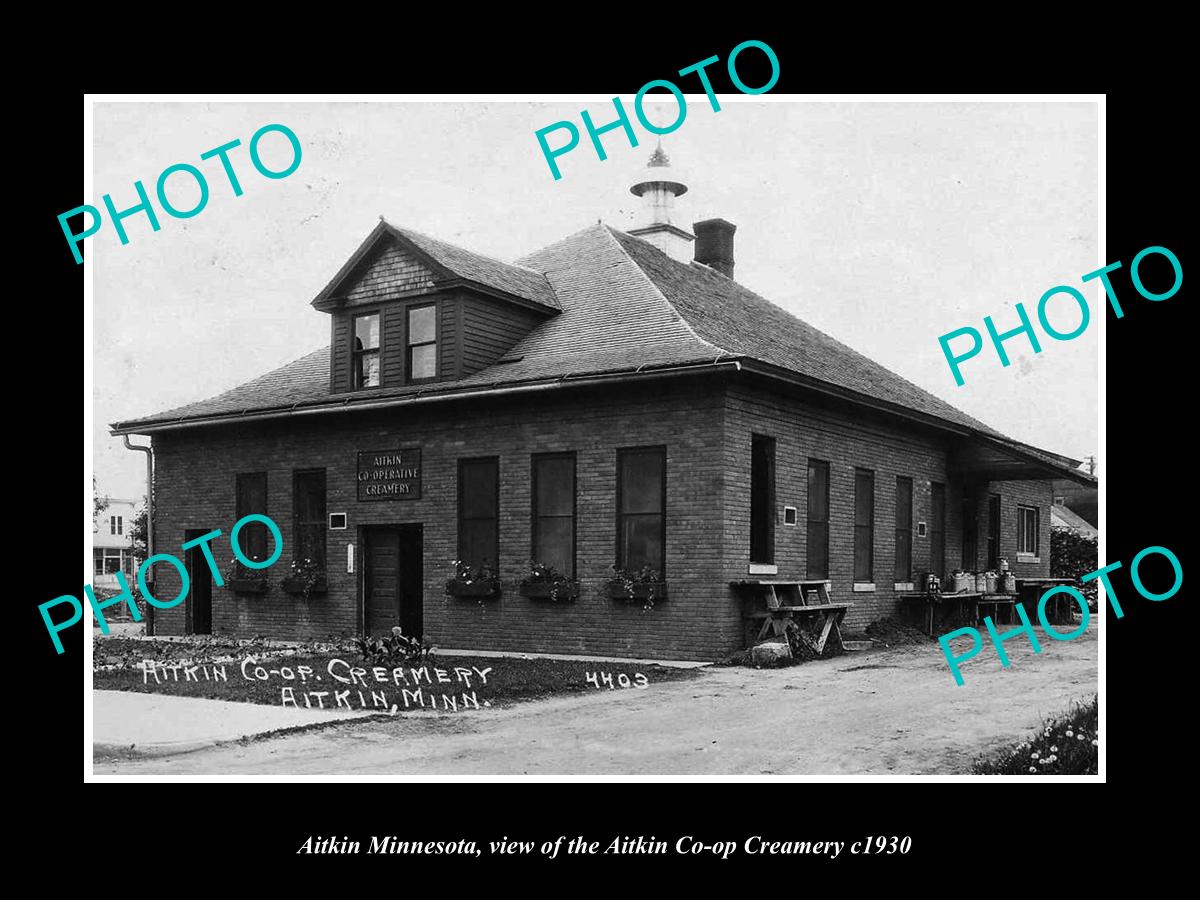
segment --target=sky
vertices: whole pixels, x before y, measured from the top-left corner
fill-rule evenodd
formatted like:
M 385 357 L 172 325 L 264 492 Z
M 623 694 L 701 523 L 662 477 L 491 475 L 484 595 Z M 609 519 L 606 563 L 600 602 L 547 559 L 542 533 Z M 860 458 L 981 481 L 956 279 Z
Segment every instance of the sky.
M 130 242 L 122 247 L 110 220 L 84 245 L 94 277 L 93 458 L 100 493 L 136 500 L 145 494 L 145 459 L 108 434 L 108 425 L 212 396 L 329 344 L 329 318 L 309 305 L 382 217 L 500 260 L 513 260 L 599 221 L 624 229 L 644 223 L 641 201 L 629 192 L 657 140 L 634 121 L 636 149 L 619 128 L 602 136 L 608 159 L 598 160 L 580 121 L 585 108 L 598 126 L 614 118 L 612 99 L 590 97 L 549 102 L 250 102 L 96 103 L 93 112 L 93 196 L 83 200 L 100 208 L 107 193 L 119 211 L 137 204 L 134 182 L 141 179 L 152 198 L 159 174 L 171 164 L 188 163 L 203 171 L 211 192 L 206 207 L 191 219 L 171 219 L 153 199 L 162 228 L 155 233 L 142 213 L 123 220 Z M 675 202 L 677 223 L 720 217 L 734 222 L 737 281 L 957 407 L 1016 439 L 1079 459 L 1096 453 L 1098 439 L 1097 320 L 1105 308 L 1098 280 L 1083 286 L 1081 276 L 1098 268 L 1097 105 L 1093 103 L 820 103 L 721 95 L 717 113 L 703 95 L 688 95 L 687 116 L 662 145 L 689 191 Z M 1001 332 L 1019 324 L 1014 304 L 1021 301 L 1035 323 L 1038 298 L 1054 285 L 1074 286 L 1088 298 L 1093 322 L 1079 338 L 1061 343 L 1039 333 L 1043 352 L 1035 354 L 1024 336 L 1005 342 L 1012 364 L 1003 368 L 991 347 L 963 365 L 964 386 L 956 386 L 937 337 L 991 316 Z M 250 137 L 271 122 L 289 126 L 301 140 L 302 160 L 295 173 L 279 180 L 261 177 L 247 156 Z M 583 133 L 579 147 L 558 158 L 562 179 L 554 180 L 533 134 L 560 119 L 573 121 Z M 245 193 L 235 197 L 217 159 L 201 161 L 200 154 L 235 139 L 242 143 L 228 154 Z M 274 132 L 259 144 L 265 166 L 281 171 L 292 158 L 286 139 Z M 195 206 L 199 188 L 179 173 L 167 182 L 168 199 L 180 210 Z M 1067 333 L 1079 323 L 1079 310 L 1060 298 L 1049 309 L 1050 324 Z M 647 105 L 649 120 L 666 124 L 677 116 L 674 103 Z

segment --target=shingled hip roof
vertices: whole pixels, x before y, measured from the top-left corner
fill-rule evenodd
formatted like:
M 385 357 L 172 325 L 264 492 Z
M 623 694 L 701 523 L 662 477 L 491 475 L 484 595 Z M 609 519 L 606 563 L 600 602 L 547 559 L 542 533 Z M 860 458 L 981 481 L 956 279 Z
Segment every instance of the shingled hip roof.
M 346 408 L 361 400 L 405 402 L 418 394 L 426 398 L 592 376 L 613 375 L 743 360 L 763 364 L 765 372 L 794 376 L 803 383 L 835 389 L 843 398 L 919 415 L 923 420 L 1003 445 L 1052 468 L 1072 470 L 1067 459 L 1012 440 L 822 332 L 732 280 L 702 265 L 678 262 L 644 240 L 596 224 L 522 259 L 505 271 L 504 278 L 537 278 L 554 298 L 559 313 L 538 324 L 496 364 L 456 381 L 331 395 L 328 382 L 328 347 L 217 397 L 154 416 L 113 425 L 117 432 L 217 416 L 236 417 L 289 407 Z M 387 226 L 446 264 L 496 279 L 484 269 L 497 261 L 476 262 L 468 252 L 417 233 Z
M 520 297 L 551 309 L 561 308 L 553 290 L 543 274 L 530 268 L 507 263 L 448 244 L 419 232 L 387 225 L 391 232 L 406 238 L 450 271 L 469 281 Z

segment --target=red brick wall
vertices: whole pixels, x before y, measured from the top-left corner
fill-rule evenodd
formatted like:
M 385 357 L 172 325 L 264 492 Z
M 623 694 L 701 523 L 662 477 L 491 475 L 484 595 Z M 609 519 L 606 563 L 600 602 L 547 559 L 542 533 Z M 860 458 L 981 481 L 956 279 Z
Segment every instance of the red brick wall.
M 1053 500 L 1053 487 L 1051 481 L 998 481 L 988 483 L 985 493 L 1001 495 L 1001 527 L 1000 556 L 1007 559 L 1011 569 L 1018 578 L 1050 577 L 1050 511 Z M 1038 508 L 1039 528 L 1037 561 L 1021 561 L 1017 554 L 1018 505 L 1032 506 Z M 986 548 L 981 544 L 980 567 L 986 564 Z
M 835 600 L 855 603 L 846 623 L 855 629 L 896 610 L 893 576 L 895 477 L 914 479 L 913 581 L 929 570 L 930 538 L 917 536 L 916 523 L 930 520 L 930 481 L 947 484 L 946 568 L 961 561 L 960 486 L 946 472 L 948 447 L 923 431 L 871 419 L 860 412 L 806 403 L 742 381 L 724 391 L 717 381 L 661 380 L 620 392 L 580 391 L 535 393 L 516 398 L 403 407 L 384 413 L 343 413 L 164 433 L 155 437 L 157 551 L 177 553 L 186 529 L 223 530 L 214 553 L 223 572 L 231 558 L 227 537 L 235 517 L 235 477 L 238 472 L 268 471 L 268 513 L 282 527 L 286 546 L 265 595 L 239 596 L 217 587 L 213 592 L 213 631 L 295 640 L 357 634 L 360 620 L 358 576 L 345 573 L 347 543 L 359 541 L 359 525 L 424 523 L 425 636 L 442 647 L 710 660 L 744 646 L 742 609 L 728 583 L 748 577 L 751 433 L 776 438 L 776 561 L 781 579 L 805 577 L 807 461 L 810 456 L 830 462 L 830 562 Z M 667 447 L 667 572 L 671 594 L 651 611 L 598 596 L 615 554 L 615 469 L 617 448 L 661 444 Z M 516 590 L 530 556 L 530 454 L 574 450 L 577 455 L 577 571 L 583 594 L 574 604 L 549 604 L 522 598 Z M 443 586 L 457 551 L 456 484 L 458 458 L 494 455 L 500 457 L 501 561 L 504 595 L 482 607 L 473 600 L 448 597 Z M 348 512 L 348 530 L 327 532 L 330 591 L 305 603 L 277 586 L 292 559 L 292 469 L 325 466 L 329 512 Z M 1049 570 L 1049 482 L 1002 482 L 987 487 L 1003 496 L 1003 548 L 1018 575 L 1046 575 Z M 422 447 L 421 499 L 357 503 L 356 452 L 390 447 Z M 855 466 L 875 470 L 875 592 L 853 592 L 853 495 Z M 1039 563 L 1017 563 L 1015 551 L 1017 502 L 1040 506 L 1043 549 Z M 159 634 L 183 633 L 186 615 L 182 606 L 155 614 Z M 179 592 L 172 568 L 159 565 L 159 595 L 169 598 Z M 798 525 L 783 525 L 783 506 L 797 507 Z M 986 528 L 980 528 L 980 554 L 986 553 Z M 356 571 L 362 571 L 361 547 L 356 547 Z
M 658 382 L 638 389 L 636 398 L 581 392 L 557 399 L 546 393 L 507 402 L 439 404 L 376 415 L 303 416 L 283 423 L 234 426 L 163 434 L 155 438 L 157 550 L 176 553 L 187 528 L 220 528 L 226 536 L 234 521 L 234 479 L 237 472 L 268 471 L 268 510 L 291 545 L 292 468 L 327 467 L 328 511 L 349 513 L 349 529 L 327 532 L 330 591 L 306 603 L 281 591 L 277 584 L 291 560 L 289 549 L 273 568 L 270 593 L 243 597 L 214 587 L 213 631 L 296 639 L 358 633 L 358 577 L 345 572 L 346 548 L 363 524 L 424 522 L 425 636 L 442 647 L 708 660 L 728 650 L 736 624 L 716 576 L 721 553 L 719 519 L 713 510 L 721 495 L 721 405 L 719 392 Z M 617 447 L 664 444 L 667 448 L 667 570 L 671 596 L 645 615 L 639 605 L 598 598 L 615 553 L 615 464 Z M 577 452 L 577 570 L 583 594 L 574 604 L 556 605 L 523 599 L 515 590 L 530 557 L 530 454 L 564 450 Z M 443 587 L 457 550 L 456 481 L 459 457 L 500 456 L 502 598 L 481 608 L 475 601 L 447 597 Z M 357 503 L 355 484 L 357 451 L 392 445 L 422 447 L 423 480 L 420 500 Z M 160 634 L 182 633 L 185 620 L 183 606 L 155 613 Z M 158 566 L 159 594 L 170 599 L 179 590 L 171 567 Z M 232 558 L 225 535 L 216 543 L 215 555 L 222 572 Z
M 946 473 L 946 447 L 926 435 L 866 419 L 860 414 L 807 405 L 766 389 L 732 388 L 727 398 L 725 451 L 728 489 L 724 511 L 724 582 L 749 578 L 749 452 L 752 433 L 776 438 L 776 561 L 779 579 L 804 579 L 807 573 L 807 470 L 809 457 L 830 462 L 829 572 L 834 602 L 853 602 L 844 622 L 854 629 L 895 611 L 894 571 L 895 491 L 897 474 L 913 478 L 913 579 L 929 570 L 930 537 L 917 537 L 916 523 L 930 520 L 930 482 L 939 480 L 947 485 L 946 561 L 952 566 L 960 554 L 959 494 Z M 856 466 L 875 471 L 874 592 L 854 592 L 854 479 Z M 799 522 L 795 527 L 783 525 L 783 506 L 796 506 Z
M 962 558 L 962 483 L 947 472 L 949 445 L 925 431 L 885 423 L 859 411 L 807 404 L 765 388 L 741 386 L 730 389 L 726 402 L 725 429 L 726 494 L 723 510 L 724 557 L 722 583 L 749 578 L 750 460 L 751 434 L 760 434 L 776 438 L 776 562 L 780 579 L 804 579 L 807 574 L 807 469 L 809 457 L 830 463 L 830 511 L 829 570 L 834 601 L 854 603 L 845 620 L 847 627 L 858 628 L 896 611 L 894 571 L 896 477 L 913 478 L 912 578 L 916 587 L 930 569 L 932 548 L 928 528 L 925 537 L 918 536 L 917 523 L 931 523 L 931 483 L 938 480 L 947 486 L 945 556 L 947 571 L 958 567 Z M 979 558 L 986 559 L 986 494 L 1001 493 L 1001 556 L 1007 556 L 1017 577 L 1048 576 L 1050 481 L 1014 481 L 991 483 L 980 489 Z M 874 591 L 854 591 L 854 469 L 862 467 L 875 472 Z M 1017 503 L 1039 506 L 1042 521 L 1040 540 L 1044 549 L 1037 564 L 1016 562 Z M 797 526 L 784 526 L 783 506 L 797 507 Z

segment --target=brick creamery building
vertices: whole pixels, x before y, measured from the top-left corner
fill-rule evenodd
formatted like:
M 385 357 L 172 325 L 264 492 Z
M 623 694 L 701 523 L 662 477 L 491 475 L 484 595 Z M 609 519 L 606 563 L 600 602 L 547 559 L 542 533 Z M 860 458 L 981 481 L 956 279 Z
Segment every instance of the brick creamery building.
M 633 191 L 647 201 L 647 224 L 626 233 L 597 223 L 510 264 L 381 220 L 310 305 L 329 320 L 330 345 L 209 400 L 111 426 L 114 434 L 149 435 L 153 449 L 155 552 L 180 554 L 180 544 L 220 527 L 224 536 L 212 545 L 220 571 L 236 576 L 219 587 L 197 549 L 186 553 L 192 589 L 178 606 L 153 611 L 152 634 L 218 633 L 288 640 L 386 633 L 395 625 L 445 648 L 711 661 L 753 642 L 738 581 L 827 579 L 832 600 L 851 604 L 843 625 L 856 629 L 898 612 L 898 595 L 923 585 L 926 573 L 979 572 L 1006 558 L 1017 577 L 1049 576 L 1052 479 L 1090 480 L 1074 461 L 1007 438 L 738 284 L 734 272 L 734 225 L 716 218 L 683 227 L 671 221 L 673 197 L 686 190 L 659 150 Z M 237 577 L 226 537 L 233 522 L 249 513 L 267 514 L 283 531 L 284 555 L 258 582 Z M 487 597 L 447 592 L 456 561 L 493 570 L 500 583 Z M 553 567 L 578 587 L 550 601 L 521 588 L 534 562 Z M 646 573 L 659 586 L 651 608 L 607 588 L 613 569 Z M 271 553 L 266 528 L 245 528 L 240 544 L 260 560 Z M 167 600 L 179 593 L 180 577 L 169 565 L 158 565 L 155 594 Z M 297 589 L 290 563 L 308 559 L 307 590 Z

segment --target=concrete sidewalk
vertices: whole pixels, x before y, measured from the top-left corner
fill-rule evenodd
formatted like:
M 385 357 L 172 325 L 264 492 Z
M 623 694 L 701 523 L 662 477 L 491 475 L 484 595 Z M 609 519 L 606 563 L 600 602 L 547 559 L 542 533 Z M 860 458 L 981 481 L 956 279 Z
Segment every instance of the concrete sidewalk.
M 93 756 L 144 757 L 184 753 L 243 738 L 282 730 L 301 729 L 380 714 L 367 711 L 305 709 L 137 692 L 93 690 Z

